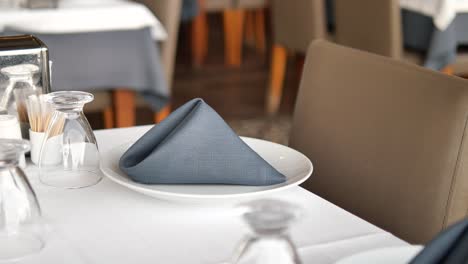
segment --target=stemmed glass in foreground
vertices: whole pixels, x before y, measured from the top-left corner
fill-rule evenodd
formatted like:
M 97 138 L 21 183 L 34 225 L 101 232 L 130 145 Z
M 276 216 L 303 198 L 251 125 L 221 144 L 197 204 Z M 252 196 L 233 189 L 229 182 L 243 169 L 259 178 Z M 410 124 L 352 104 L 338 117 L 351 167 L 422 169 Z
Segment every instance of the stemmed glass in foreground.
M 15 139 L 0 139 L 0 261 L 11 260 L 15 260 L 39 251 L 45 246 L 44 231 L 45 231 L 41 217 L 41 211 L 36 196 L 29 183 L 24 173 L 18 165 L 19 159 L 25 152 L 29 150 L 29 145 L 28 141 Z
M 45 184 L 51 186 L 65 188 L 81 188 L 94 185 L 102 179 L 99 169 L 99 155 L 97 143 L 92 130 L 83 112 L 83 108 L 86 103 L 91 102 L 94 98 L 92 94 L 78 91 L 63 91 L 59 92 L 54 92 L 47 95 L 47 100 L 55 110 L 50 118 L 49 124 L 44 136 L 39 159 L 39 166 L 40 180 Z
M 242 241 L 230 263 L 235 264 L 300 264 L 301 262 L 296 251 L 295 247 L 288 234 L 288 228 L 292 221 L 297 217 L 299 210 L 296 206 L 286 202 L 278 200 L 257 200 L 244 205 L 247 210 L 244 214 L 244 219 L 248 224 L 254 233 Z

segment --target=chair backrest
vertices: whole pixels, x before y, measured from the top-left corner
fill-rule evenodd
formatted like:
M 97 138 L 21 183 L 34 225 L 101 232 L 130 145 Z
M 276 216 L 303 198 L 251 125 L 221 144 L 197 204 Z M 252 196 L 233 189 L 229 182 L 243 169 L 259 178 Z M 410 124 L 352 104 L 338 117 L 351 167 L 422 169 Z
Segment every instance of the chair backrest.
M 235 0 L 235 3 L 238 8 L 249 9 L 263 8 L 267 6 L 268 2 L 268 0 Z
M 336 43 L 385 56 L 396 58 L 401 58 L 403 46 L 402 37 L 400 0 L 334 0 L 335 28 Z
M 178 37 L 181 10 L 182 6 L 182 0 L 134 0 L 144 4 L 154 13 L 166 30 L 168 36 L 166 40 L 161 43 L 161 58 L 165 72 L 167 82 L 170 89 L 172 88 L 173 76 Z
M 292 1 L 278 0 L 271 0 L 272 16 L 272 25 L 273 29 L 274 43 L 281 45 L 291 50 L 305 53 L 311 41 L 315 39 L 326 38 L 326 20 L 324 0 L 296 0 Z
M 451 223 L 464 217 L 468 211 L 468 134 L 466 127 L 468 112 L 468 81 L 396 60 L 317 40 L 309 48 L 296 105 L 293 125 L 289 145 L 307 155 L 314 163 L 314 173 L 304 187 L 345 209 L 413 243 L 424 243 Z
M 234 0 L 203 0 L 203 8 L 205 8 L 206 12 L 213 12 L 222 11 L 226 9 L 230 9 L 235 8 L 235 4 Z
M 266 6 L 267 4 L 267 0 L 204 0 L 204 7 L 207 12 L 211 12 L 222 11 L 226 9 L 237 9 L 235 8 L 249 9 L 262 8 Z

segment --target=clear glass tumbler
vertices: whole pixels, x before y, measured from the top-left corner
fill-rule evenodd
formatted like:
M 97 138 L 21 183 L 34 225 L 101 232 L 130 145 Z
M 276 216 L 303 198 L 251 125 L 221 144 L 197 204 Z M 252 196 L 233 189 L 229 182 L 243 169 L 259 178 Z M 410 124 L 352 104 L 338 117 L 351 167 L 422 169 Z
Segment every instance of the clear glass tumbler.
M 44 231 L 45 231 L 41 215 L 41 211 L 36 196 L 29 183 L 24 173 L 18 165 L 19 159 L 25 152 L 29 150 L 29 144 L 27 140 L 11 139 L 0 139 L 0 262 L 16 260 L 40 251 L 45 246 Z
M 20 64 L 16 65 L 5 67 L 0 70 L 1 74 L 5 75 L 8 79 L 8 83 L 4 90 L 0 100 L 0 114 L 4 114 L 9 113 L 17 116 L 20 123 L 23 138 L 28 138 L 29 120 L 27 113 L 26 102 L 29 95 L 35 94 L 37 95 L 42 93 L 42 88 L 37 86 L 39 70 L 38 65 L 28 64 Z
M 266 199 L 255 201 L 245 204 L 246 211 L 243 216 L 253 232 L 243 240 L 229 263 L 236 264 L 300 264 L 301 262 L 299 258 L 295 247 L 288 234 L 288 228 L 292 221 L 297 217 L 299 210 L 296 206 L 286 202 L 278 200 L 270 200 Z
M 83 112 L 83 108 L 86 103 L 91 102 L 94 98 L 92 94 L 78 91 L 62 91 L 47 94 L 47 100 L 55 110 L 52 115 L 42 143 L 39 160 L 39 174 L 41 182 L 47 185 L 56 187 L 73 189 L 87 187 L 97 184 L 102 178 L 99 168 L 99 155 L 98 146 L 93 132 Z

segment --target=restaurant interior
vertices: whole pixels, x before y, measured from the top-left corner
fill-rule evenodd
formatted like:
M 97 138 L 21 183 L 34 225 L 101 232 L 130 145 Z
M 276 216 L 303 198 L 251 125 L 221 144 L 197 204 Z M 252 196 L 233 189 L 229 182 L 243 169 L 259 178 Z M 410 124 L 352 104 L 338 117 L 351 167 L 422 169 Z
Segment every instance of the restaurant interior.
M 0 263 L 47 263 L 51 264 L 124 263 L 314 264 L 319 263 L 468 264 L 468 145 L 465 141 L 468 133 L 468 0 L 0 0 Z

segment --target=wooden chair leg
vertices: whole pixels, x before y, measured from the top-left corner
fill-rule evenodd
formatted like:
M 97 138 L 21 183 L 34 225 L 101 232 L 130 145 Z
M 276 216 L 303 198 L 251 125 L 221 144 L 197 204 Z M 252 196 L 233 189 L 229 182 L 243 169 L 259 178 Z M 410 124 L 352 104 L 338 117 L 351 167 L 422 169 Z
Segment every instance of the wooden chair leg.
M 450 65 L 449 65 L 445 67 L 440 71 L 443 73 L 450 75 L 454 75 L 454 68 Z
M 243 30 L 244 10 L 240 9 L 228 9 L 223 12 L 224 22 L 225 50 L 225 65 L 230 66 L 237 67 L 241 65 L 242 57 L 242 42 Z
M 135 121 L 136 116 L 135 99 L 135 94 L 133 91 L 122 89 L 113 91 L 113 100 L 115 115 L 115 123 L 117 127 L 127 127 L 134 126 L 136 122 Z
M 268 114 L 274 115 L 278 112 L 281 100 L 287 60 L 287 51 L 285 47 L 278 45 L 274 45 L 272 51 L 272 57 L 270 73 L 270 80 L 267 92 L 266 105 L 266 109 Z
M 207 54 L 208 42 L 208 24 L 207 17 L 204 6 L 204 0 L 198 0 L 199 6 L 199 14 L 193 19 L 191 27 L 191 41 L 192 61 L 193 65 L 197 66 L 201 66 L 204 62 Z
M 266 50 L 266 43 L 265 38 L 266 40 L 265 31 L 265 9 L 261 8 L 263 9 L 258 9 L 254 11 L 255 13 L 255 24 L 254 22 L 255 28 L 255 46 L 257 50 L 258 51 L 262 54 L 264 54 Z
M 103 110 L 104 127 L 107 129 L 114 128 L 114 112 L 112 107 L 108 107 Z
M 170 114 L 171 110 L 171 105 L 169 104 L 164 107 L 157 113 L 155 113 L 154 117 L 154 121 L 155 123 L 159 123 L 163 120 Z
M 255 23 L 254 12 L 249 10 L 247 11 L 245 11 L 245 43 L 250 46 L 254 46 L 255 44 Z

